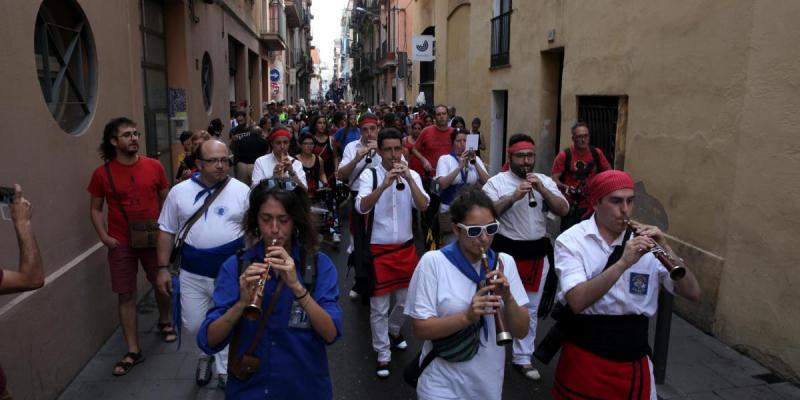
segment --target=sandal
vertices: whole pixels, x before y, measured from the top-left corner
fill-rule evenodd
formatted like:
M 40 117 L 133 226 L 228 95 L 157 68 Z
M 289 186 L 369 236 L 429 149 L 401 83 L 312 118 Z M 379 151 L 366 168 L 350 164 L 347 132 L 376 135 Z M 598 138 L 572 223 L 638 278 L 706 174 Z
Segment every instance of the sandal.
M 123 356 L 123 361 L 117 362 L 114 366 L 112 371 L 112 375 L 119 377 L 127 374 L 136 365 L 143 362 L 146 359 L 140 350 L 138 353 L 129 352 Z M 131 359 L 133 362 L 124 361 L 126 358 Z M 118 368 L 121 370 L 118 372 Z
M 177 341 L 177 335 L 171 322 L 158 322 L 157 326 L 158 326 L 159 333 L 163 341 L 167 343 L 171 343 Z

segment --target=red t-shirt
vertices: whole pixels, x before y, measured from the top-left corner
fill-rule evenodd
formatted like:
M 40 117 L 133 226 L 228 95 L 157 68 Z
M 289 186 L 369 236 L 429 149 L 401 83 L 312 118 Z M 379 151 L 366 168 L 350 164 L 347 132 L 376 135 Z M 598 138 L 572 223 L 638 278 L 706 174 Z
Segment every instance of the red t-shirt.
M 452 144 L 450 136 L 453 128 L 449 127 L 442 131 L 434 125 L 423 128 L 415 144 L 415 148 L 429 161 L 432 166 L 434 172 L 435 172 L 438 160 L 442 155 L 449 154 L 452 148 Z
M 131 220 L 142 219 L 157 219 L 160 211 L 158 192 L 168 187 L 165 171 L 160 162 L 150 158 L 139 156 L 137 161 L 129 166 L 124 165 L 113 159 L 109 164 L 114 184 L 128 216 Z M 120 209 L 118 201 L 111 188 L 104 166 L 100 165 L 94 172 L 87 189 L 92 197 L 104 198 L 108 205 L 108 227 L 109 235 L 123 244 L 128 244 L 128 227 Z
M 422 176 L 426 175 L 421 161 L 415 156 L 411 153 L 411 149 L 416 145 L 409 142 L 409 137 L 403 138 L 404 151 L 404 155 L 406 159 L 409 163 L 409 168 L 413 170 Z
M 552 169 L 551 176 L 556 176 L 564 184 L 573 187 L 578 186 L 581 182 L 580 176 L 585 176 L 586 181 L 598 173 L 612 168 L 600 149 L 596 149 L 599 163 L 599 168 L 594 167 L 594 157 L 589 150 L 581 152 L 576 151 L 575 147 L 570 145 L 571 156 L 571 160 L 569 168 L 570 172 L 563 177 L 561 173 L 565 171 L 566 152 L 562 150 L 556 157 Z M 580 207 L 587 206 L 584 201 Z M 579 172 L 579 163 L 582 168 Z M 571 197 L 567 196 L 568 200 L 571 201 Z

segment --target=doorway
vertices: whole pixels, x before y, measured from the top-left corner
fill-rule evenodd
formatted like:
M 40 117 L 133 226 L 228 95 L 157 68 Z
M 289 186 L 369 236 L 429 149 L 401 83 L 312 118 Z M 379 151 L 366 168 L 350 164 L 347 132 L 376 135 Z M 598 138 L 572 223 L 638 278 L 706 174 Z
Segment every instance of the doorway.
M 541 53 L 542 70 L 541 111 L 541 119 L 542 123 L 538 141 L 542 144 L 538 147 L 536 168 L 538 172 L 549 174 L 552 168 L 552 162 L 561 149 L 561 118 L 562 114 L 561 105 L 562 83 L 564 60 L 565 55 L 564 48 L 546 50 Z
M 144 91 L 144 126 L 146 149 L 147 156 L 159 160 L 162 164 L 168 176 L 173 176 L 172 167 L 171 142 L 167 81 L 166 54 L 166 47 L 164 25 L 164 6 L 162 2 L 157 0 L 144 0 L 140 3 L 141 19 L 140 30 L 142 34 L 142 67 Z
M 628 96 L 578 96 L 578 117 L 580 121 L 587 123 L 590 131 L 590 144 L 603 152 L 609 163 L 614 169 L 624 169 L 624 151 L 628 102 Z
M 434 98 L 435 68 L 435 60 L 430 62 L 422 61 L 420 63 L 419 91 L 424 93 L 426 104 L 428 106 L 432 106 L 436 104 Z M 435 26 L 431 26 L 422 31 L 422 35 L 426 35 L 435 36 Z M 435 56 L 435 41 L 434 43 L 434 58 Z
M 497 174 L 502 166 L 506 161 L 507 127 L 508 97 L 508 90 L 497 90 L 492 92 L 493 97 L 492 102 L 491 136 L 490 143 L 491 146 L 489 172 L 492 175 Z

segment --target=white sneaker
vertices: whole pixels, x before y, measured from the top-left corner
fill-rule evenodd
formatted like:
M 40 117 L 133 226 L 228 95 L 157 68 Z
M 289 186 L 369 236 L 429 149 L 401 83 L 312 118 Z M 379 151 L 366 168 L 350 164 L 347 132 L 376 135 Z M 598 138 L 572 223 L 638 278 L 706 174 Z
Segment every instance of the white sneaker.
M 341 236 L 339 233 L 335 233 L 335 231 L 332 235 L 332 239 L 333 243 L 340 243 L 341 241 Z
M 530 365 L 525 366 L 517 364 L 513 364 L 513 367 L 526 378 L 532 380 L 537 381 L 541 379 L 541 375 L 537 369 Z
M 353 290 L 350 290 L 349 293 L 349 297 L 351 300 L 355 300 L 359 298 L 360 296 L 358 293 Z
M 395 335 L 390 334 L 390 342 L 393 347 L 401 351 L 403 351 L 407 349 L 408 345 L 406 340 L 405 339 L 401 334 Z

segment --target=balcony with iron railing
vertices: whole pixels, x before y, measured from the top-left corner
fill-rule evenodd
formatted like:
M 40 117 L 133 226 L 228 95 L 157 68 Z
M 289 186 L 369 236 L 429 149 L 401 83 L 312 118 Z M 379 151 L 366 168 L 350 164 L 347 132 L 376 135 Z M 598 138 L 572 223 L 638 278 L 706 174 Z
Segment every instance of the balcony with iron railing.
M 305 0 L 285 0 L 285 8 L 287 23 L 288 28 L 297 28 L 302 27 L 303 23 L 304 23 L 306 11 L 305 6 Z
M 510 45 L 510 21 L 511 11 L 509 11 L 491 19 L 491 56 L 490 67 L 496 67 L 505 66 L 509 64 L 510 59 L 509 55 Z
M 286 49 L 286 22 L 284 12 L 278 0 L 262 0 L 260 28 L 260 38 L 268 50 L 276 50 L 280 51 Z

